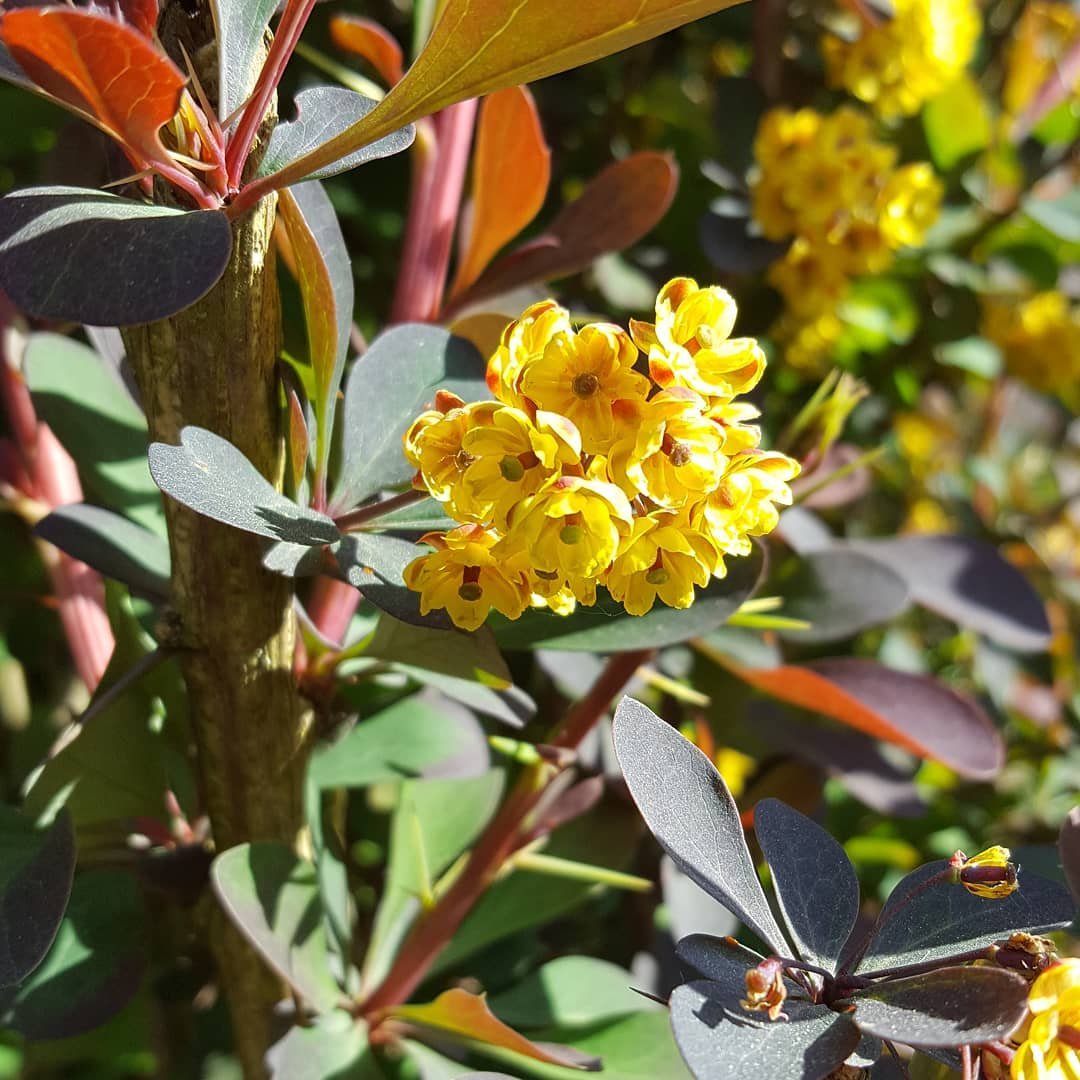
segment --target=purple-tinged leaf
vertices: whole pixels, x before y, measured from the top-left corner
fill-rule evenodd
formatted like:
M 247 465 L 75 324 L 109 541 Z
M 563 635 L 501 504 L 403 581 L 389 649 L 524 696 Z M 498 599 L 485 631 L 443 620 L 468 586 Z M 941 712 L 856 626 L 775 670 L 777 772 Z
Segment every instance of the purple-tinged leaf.
M 763 957 L 737 942 L 734 938 L 695 933 L 681 939 L 677 944 L 676 955 L 684 967 L 712 981 L 744 989 L 746 971 L 760 963 Z
M 778 954 L 785 955 L 789 946 L 771 912 L 748 851 L 737 806 L 717 770 L 705 754 L 645 706 L 630 698 L 623 698 L 617 709 L 612 731 L 616 753 L 631 794 L 649 828 L 679 869 L 735 914 Z
M 210 873 L 215 892 L 233 923 L 270 965 L 317 1011 L 330 1011 L 344 998 L 331 975 L 325 935 L 319 915 L 319 897 L 314 866 L 282 845 L 269 841 L 231 847 L 216 858 Z
M 862 448 L 852 444 L 836 443 L 828 448 L 815 467 L 802 473 L 791 486 L 793 494 L 802 507 L 810 509 L 830 509 L 846 505 L 861 497 L 871 489 L 872 478 L 870 469 L 864 465 L 841 475 L 836 475 L 840 470 L 851 467 L 865 453 Z M 802 492 L 816 489 L 803 497 Z M 826 481 L 825 486 L 818 488 L 818 484 Z
M 748 274 L 760 272 L 784 256 L 790 244 L 771 241 L 752 229 L 753 220 L 748 212 L 742 216 L 721 214 L 713 211 L 706 213 L 701 220 L 699 230 L 701 245 L 708 259 L 721 274 Z
M 955 966 L 896 980 L 884 980 L 852 996 L 856 1004 L 855 1021 L 862 1031 L 911 1046 L 948 1048 L 988 1042 L 1006 1037 L 1022 1019 L 1026 1011 L 1028 984 L 1020 975 L 999 968 Z
M 271 176 L 338 135 L 375 108 L 376 102 L 354 91 L 334 86 L 316 86 L 299 92 L 295 99 L 295 120 L 279 123 L 274 130 L 257 173 L 261 177 Z M 330 164 L 317 169 L 307 176 L 308 180 L 324 179 L 354 168 L 365 163 L 394 155 L 408 149 L 415 137 L 415 127 L 409 124 Z
M 764 550 L 756 545 L 751 555 L 729 559 L 727 577 L 710 581 L 689 609 L 678 610 L 659 603 L 645 616 L 632 616 L 606 594 L 601 593 L 593 607 L 579 607 L 569 616 L 561 616 L 547 610 L 529 609 L 515 622 L 494 616 L 489 620 L 498 642 L 505 650 L 544 649 L 596 652 L 613 652 L 660 647 L 680 643 L 707 633 L 726 622 L 756 590 L 764 568 Z
M 127 326 L 165 318 L 195 303 L 213 287 L 223 273 L 231 253 L 232 235 L 227 217 L 218 210 L 185 211 L 123 199 L 99 191 L 67 187 L 43 187 L 18 190 L 0 198 L 0 285 L 18 307 L 34 316 L 104 326 Z
M 821 1080 L 840 1066 L 859 1042 L 860 1032 L 849 1016 L 831 1011 L 825 1006 L 790 998 L 784 1004 L 788 1020 L 769 1021 L 763 1014 L 747 1011 L 739 1004 L 746 990 L 701 979 L 676 988 L 670 1000 L 672 1028 L 681 1053 L 697 1080 L 731 1080 L 738 1077 L 782 1077 L 786 1080 Z
M 149 449 L 150 471 L 156 483 L 165 493 L 203 516 L 270 539 L 315 546 L 337 542 L 341 534 L 332 520 L 321 513 L 298 505 L 277 491 L 234 445 L 203 428 L 189 426 L 182 429 L 180 446 L 154 442 Z
M 0 988 L 15 987 L 30 975 L 47 954 L 59 929 L 71 890 L 75 861 L 75 844 L 70 818 L 63 812 L 49 829 L 36 829 L 31 821 L 11 807 L 3 805 L 0 809 L 0 947 Z
M 233 115 L 246 101 L 251 94 L 260 73 L 265 55 L 264 38 L 274 12 L 279 6 L 279 0 L 211 0 L 211 5 L 216 31 L 219 74 L 218 99 L 218 114 L 223 121 Z
M 1048 648 L 1051 633 L 1043 603 L 1021 572 L 1004 558 L 994 545 L 973 538 L 949 535 L 915 535 L 889 539 L 857 541 L 848 546 L 885 564 L 906 580 L 915 601 L 962 626 L 977 631 L 1003 647 L 1022 652 L 1038 652 Z
M 1080 903 L 1080 805 L 1071 810 L 1062 824 L 1059 836 L 1059 851 L 1064 874 L 1075 899 Z
M 859 886 L 854 870 L 842 847 L 829 833 L 807 817 L 778 800 L 770 798 L 760 801 L 754 809 L 754 831 L 772 874 L 773 884 L 784 920 L 802 959 L 832 971 L 858 917 L 859 905 Z
M 1019 889 L 1007 897 L 991 900 L 972 895 L 964 887 L 941 880 L 932 885 L 925 884 L 947 868 L 947 862 L 941 859 L 913 870 L 895 887 L 878 920 L 877 928 L 856 971 L 862 974 L 902 965 L 942 959 L 989 945 L 1017 930 L 1038 934 L 1068 926 L 1076 914 L 1076 903 L 1063 885 L 1020 870 Z

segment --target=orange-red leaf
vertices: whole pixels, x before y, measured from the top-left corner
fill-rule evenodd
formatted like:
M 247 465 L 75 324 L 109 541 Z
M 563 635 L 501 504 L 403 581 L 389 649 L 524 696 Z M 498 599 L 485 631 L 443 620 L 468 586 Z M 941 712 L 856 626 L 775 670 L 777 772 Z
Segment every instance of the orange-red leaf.
M 138 31 L 103 14 L 63 7 L 23 8 L 5 13 L 0 24 L 0 37 L 22 69 L 38 87 L 62 103 L 93 120 L 127 149 L 139 165 L 165 157 L 158 135 L 159 129 L 176 114 L 185 82 L 182 72 Z
M 472 201 L 467 233 L 452 293 L 461 293 L 478 278 L 494 255 L 530 223 L 543 205 L 550 178 L 550 150 L 545 140 L 535 102 L 527 87 L 517 86 L 498 91 L 485 99 L 480 110 L 473 162 Z
M 838 658 L 814 661 L 805 666 L 783 665 L 771 668 L 751 668 L 711 651 L 713 657 L 746 683 L 779 700 L 829 717 L 873 737 L 887 741 L 922 758 L 938 760 L 963 775 L 980 780 L 994 776 L 1003 763 L 1003 746 L 993 723 L 976 703 L 934 679 L 892 670 L 872 661 L 853 658 Z
M 537 1045 L 502 1022 L 490 1011 L 483 996 L 477 996 L 459 988 L 454 988 L 443 993 L 431 1003 L 420 1005 L 402 1005 L 389 1010 L 387 1015 L 412 1021 L 472 1040 L 506 1049 L 541 1062 L 564 1066 L 585 1064 L 578 1054 L 560 1054 L 554 1047 Z
M 403 77 L 403 52 L 397 40 L 380 24 L 368 18 L 338 13 L 330 19 L 330 35 L 335 47 L 359 57 L 372 65 L 387 85 L 393 87 Z
M 640 152 L 607 167 L 591 181 L 579 198 L 563 208 L 542 235 L 496 261 L 476 282 L 455 299 L 455 304 L 471 303 L 529 282 L 550 280 L 584 269 L 602 254 L 625 249 L 649 232 L 668 210 L 677 188 L 678 170 L 671 158 L 659 152 Z
M 152 38 L 155 32 L 159 13 L 158 0 L 118 0 L 118 7 L 126 22 L 148 38 Z

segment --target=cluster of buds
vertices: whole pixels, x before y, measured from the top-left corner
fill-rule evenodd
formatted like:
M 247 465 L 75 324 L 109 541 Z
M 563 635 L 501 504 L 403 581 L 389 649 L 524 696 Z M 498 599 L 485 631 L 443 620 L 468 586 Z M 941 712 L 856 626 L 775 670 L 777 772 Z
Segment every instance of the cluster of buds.
M 790 503 L 789 481 L 800 471 L 797 463 L 783 454 L 759 450 L 758 410 L 736 399 L 759 383 L 766 362 L 755 339 L 732 338 L 737 306 L 726 291 L 679 277 L 667 283 L 656 296 L 655 323 L 631 321 L 630 330 L 599 322 L 575 329 L 568 312 L 550 300 L 533 305 L 505 329 L 487 366 L 487 385 L 495 400 L 467 403 L 443 390 L 404 435 L 405 456 L 418 469 L 413 485 L 436 498 L 461 527 L 422 538 L 435 550 L 414 560 L 404 572 L 407 585 L 420 593 L 422 612 L 444 608 L 458 627 L 475 630 L 493 609 L 514 620 L 532 605 L 564 614 L 595 603 L 599 584 L 632 615 L 645 615 L 657 601 L 682 609 L 694 602 L 695 589 L 726 573 L 725 557 L 750 554 L 752 537 L 771 532 L 778 520 L 776 505 Z
M 886 119 L 913 114 L 952 83 L 972 59 L 980 32 L 980 18 L 976 0 L 894 0 L 892 15 L 873 21 L 853 14 L 850 21 L 860 24 L 848 34 L 827 33 L 821 44 L 830 85 L 841 87 L 872 106 L 877 114 Z

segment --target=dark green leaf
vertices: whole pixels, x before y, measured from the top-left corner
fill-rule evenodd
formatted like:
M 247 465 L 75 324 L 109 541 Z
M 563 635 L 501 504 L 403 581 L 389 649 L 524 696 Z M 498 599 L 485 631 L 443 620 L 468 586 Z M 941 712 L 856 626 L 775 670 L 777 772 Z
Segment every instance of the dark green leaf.
M 857 969 L 860 973 L 943 958 L 989 945 L 1017 930 L 1037 934 L 1067 926 L 1076 914 L 1076 904 L 1065 887 L 1021 870 L 1019 889 L 1008 897 L 991 900 L 975 896 L 961 886 L 943 881 L 923 889 L 924 884 L 947 867 L 946 861 L 934 861 L 911 872 L 894 889 L 879 918 L 879 928 Z
M 740 990 L 745 989 L 745 974 L 748 968 L 756 966 L 764 958 L 729 937 L 717 937 L 705 934 L 692 934 L 677 942 L 676 955 L 685 968 L 701 975 L 710 981 L 727 985 Z
M 299 506 L 275 490 L 236 447 L 205 429 L 189 426 L 181 430 L 181 446 L 153 442 L 149 449 L 150 471 L 159 487 L 173 498 L 204 516 L 267 538 L 314 546 L 333 543 L 341 537 L 332 519 L 316 511 Z
M 277 124 L 256 175 L 270 176 L 333 138 L 362 118 L 376 106 L 376 102 L 354 91 L 334 86 L 316 86 L 298 92 L 294 103 L 296 119 Z M 388 157 L 406 150 L 415 138 L 415 127 L 409 124 L 310 174 L 307 179 L 312 180 L 330 177 L 370 161 Z
M 993 545 L 973 538 L 949 535 L 914 535 L 890 539 L 859 541 L 852 545 L 857 552 L 874 558 L 904 578 L 916 602 L 966 627 L 975 630 L 1005 648 L 1023 652 L 1041 651 L 1049 646 L 1050 629 L 1042 600 L 1020 571 L 1005 559 Z
M 831 1011 L 827 1007 L 789 998 L 785 1005 L 788 1021 L 769 1021 L 763 1014 L 746 1011 L 739 1003 L 746 991 L 703 979 L 676 988 L 671 998 L 671 1021 L 678 1047 L 697 1080 L 731 1080 L 740 1076 L 782 1077 L 786 1080 L 821 1080 L 841 1065 L 859 1042 L 859 1030 L 848 1016 Z
M 636 982 L 633 974 L 609 962 L 586 956 L 564 956 L 547 963 L 508 990 L 489 998 L 489 1005 L 499 1019 L 515 1028 L 535 1028 L 553 1026 L 576 1028 L 607 1022 L 630 1013 L 652 1010 L 655 1005 L 632 990 Z
M 0 965 L 0 989 L 20 984 L 41 962 L 52 944 L 62 920 L 71 889 L 75 862 L 74 838 L 70 818 L 62 813 L 49 829 L 35 829 L 29 820 L 13 808 L 0 805 Z
M 514 622 L 494 615 L 489 619 L 499 645 L 508 650 L 538 648 L 577 651 L 617 652 L 676 644 L 707 633 L 726 621 L 753 594 L 760 578 L 764 561 L 761 547 L 756 547 L 750 556 L 729 560 L 727 577 L 712 581 L 689 609 L 676 610 L 658 602 L 651 612 L 641 617 L 628 615 L 622 607 L 604 593 L 598 593 L 598 603 L 592 607 L 579 607 L 569 616 L 560 616 L 548 610 L 530 609 Z
M 437 389 L 446 389 L 471 402 L 489 396 L 484 380 L 485 362 L 471 343 L 441 328 L 423 324 L 408 324 L 392 328 L 379 335 L 353 366 L 346 383 L 343 417 L 343 463 L 333 502 L 335 512 L 354 507 L 383 489 L 407 483 L 415 472 L 403 455 L 402 438 L 414 419 L 433 401 Z
M 322 548 L 300 543 L 294 543 L 283 540 L 270 545 L 263 555 L 262 564 L 269 571 L 288 577 L 307 577 L 317 575 L 325 569 L 324 553 Z
M 147 468 L 147 432 L 145 418 L 123 388 L 117 369 L 93 350 L 66 336 L 43 333 L 30 336 L 24 357 L 24 370 L 39 418 L 48 424 L 75 460 L 82 480 L 91 498 L 121 512 L 147 528 L 163 532 L 163 518 L 160 495 Z
M 859 912 L 859 886 L 854 870 L 843 849 L 831 835 L 810 819 L 778 800 L 769 798 L 758 803 L 754 810 L 754 831 L 770 868 L 781 911 L 801 958 L 832 971 L 854 925 Z
M 613 732 L 616 753 L 631 793 L 648 826 L 677 867 L 745 923 L 780 956 L 786 954 L 788 945 L 772 914 L 749 854 L 736 805 L 722 778 L 706 755 L 641 703 L 624 697 L 616 711 Z
M 161 536 L 103 508 L 83 503 L 74 503 L 59 507 L 37 523 L 34 533 L 73 557 L 86 563 L 104 575 L 127 585 L 136 593 L 154 599 L 165 599 L 169 591 L 170 557 L 168 543 Z
M 232 116 L 247 100 L 250 96 L 262 67 L 265 51 L 264 38 L 272 17 L 279 5 L 278 0 L 212 0 L 219 68 L 218 115 L 224 120 Z
M 267 1052 L 267 1060 L 272 1080 L 375 1080 L 383 1075 L 368 1052 L 368 1043 L 364 1024 L 343 1011 L 336 1010 L 318 1019 L 311 1027 L 295 1026 Z
M 331 1011 L 344 997 L 330 974 L 330 964 L 319 907 L 319 897 L 314 866 L 278 843 L 261 842 L 232 847 L 217 857 L 210 872 L 216 893 L 234 924 L 289 985 L 318 1011 Z
M 227 265 L 233 240 L 226 214 L 216 210 L 190 212 L 127 200 L 95 190 L 67 187 L 41 187 L 12 192 L 0 200 L 0 285 L 18 307 L 35 316 L 105 326 L 126 326 L 165 318 L 195 303 L 217 282 Z
M 998 968 L 957 966 L 900 979 L 882 981 L 854 995 L 856 1003 L 855 1020 L 862 1031 L 912 1046 L 952 1048 L 965 1044 L 982 1043 L 1005 1038 L 1025 1016 L 1029 985 L 1019 975 Z
M 770 590 L 783 596 L 782 616 L 810 622 L 810 629 L 784 630 L 782 635 L 790 640 L 817 643 L 837 641 L 851 636 L 864 629 L 886 622 L 907 609 L 910 604 L 909 590 L 903 579 L 882 561 L 858 553 L 834 549 L 807 554 L 794 565 L 793 572 L 781 575 Z
M 512 683 L 510 672 L 489 630 L 485 627 L 473 633 L 440 630 L 412 625 L 389 617 L 381 617 L 371 638 L 363 645 L 363 655 L 395 662 L 408 668 L 436 672 L 475 681 L 494 688 L 504 689 Z
M 95 1029 L 123 1009 L 139 987 L 145 964 L 138 932 L 143 915 L 142 900 L 134 877 L 123 872 L 94 870 L 80 873 L 74 882 L 68 907 L 59 931 L 45 959 L 19 991 L 13 1003 L 8 1024 L 29 1039 L 67 1039 Z

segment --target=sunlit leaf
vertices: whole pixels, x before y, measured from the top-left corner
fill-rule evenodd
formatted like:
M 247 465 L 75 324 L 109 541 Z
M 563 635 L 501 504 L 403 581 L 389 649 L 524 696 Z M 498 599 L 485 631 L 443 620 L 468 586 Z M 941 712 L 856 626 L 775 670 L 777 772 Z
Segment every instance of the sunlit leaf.
M 472 195 L 464 241 L 451 296 L 462 292 L 475 282 L 495 254 L 529 224 L 542 207 L 550 179 L 550 150 L 545 140 L 535 102 L 526 87 L 509 87 L 486 98 L 480 108 L 472 169 Z
M 210 6 L 216 31 L 219 75 L 218 112 L 222 120 L 229 118 L 243 105 L 253 90 L 262 66 L 265 52 L 264 37 L 273 15 L 279 4 L 278 0 L 211 0 Z
M 616 754 L 634 800 L 656 839 L 682 871 L 737 916 L 777 953 L 785 956 L 788 945 L 770 910 L 750 857 L 737 808 L 721 776 L 705 754 L 645 706 L 630 698 L 623 698 L 616 711 L 613 732 Z
M 266 1060 L 272 1080 L 329 1080 L 336 1078 L 355 1080 L 378 1080 L 383 1074 L 369 1054 L 365 1024 L 341 1010 L 336 1010 L 318 1018 L 315 1023 L 307 1027 L 296 1025 L 267 1052 Z
M 346 358 L 353 313 L 354 290 L 351 264 L 334 209 L 323 189 L 316 181 L 284 189 L 279 194 L 278 211 L 288 233 L 303 304 L 311 364 L 314 372 L 316 393 L 313 398 L 317 427 L 315 457 L 316 476 L 325 480 L 338 393 Z
M 922 111 L 923 126 L 934 163 L 945 173 L 964 159 L 986 148 L 990 143 L 993 133 L 993 123 L 988 103 L 975 79 L 967 73 L 963 73 L 939 93 L 928 100 Z
M 402 50 L 396 39 L 383 26 L 371 19 L 349 14 L 336 14 L 331 17 L 329 25 L 331 40 L 336 47 L 359 57 L 371 64 L 386 84 L 392 87 L 402 78 L 404 72 Z
M 963 775 L 977 780 L 994 777 L 1004 762 L 1002 739 L 985 712 L 973 701 L 935 679 L 894 670 L 870 660 L 849 657 L 815 661 L 803 666 L 783 665 L 772 668 L 750 668 L 717 654 L 717 658 L 739 678 L 772 697 L 829 717 L 872 736 L 892 743 L 918 756 L 938 760 Z
M 351 124 L 369 113 L 377 105 L 374 101 L 354 91 L 334 86 L 317 86 L 300 91 L 294 100 L 295 119 L 279 123 L 274 129 L 257 174 L 262 177 L 270 176 L 288 168 L 291 163 L 318 148 Z M 407 125 L 349 154 L 322 167 L 295 177 L 292 182 L 303 179 L 323 179 L 351 169 L 367 162 L 391 156 L 408 148 L 414 140 L 415 130 L 412 125 Z
M 75 863 L 75 845 L 70 818 L 64 813 L 47 829 L 36 829 L 32 821 L 7 805 L 0 808 L 0 923 L 4 928 L 0 941 L 0 989 L 18 985 L 41 963 L 53 942 L 61 923 L 71 890 Z
M 90 118 L 127 149 L 140 166 L 167 156 L 157 132 L 175 115 L 186 80 L 182 72 L 139 31 L 99 12 L 57 5 L 40 8 L 26 8 L 6 11 L 0 26 L 0 37 L 21 69 L 44 91 L 82 115 Z
M 423 52 L 375 111 L 295 167 L 295 178 L 378 138 L 397 127 L 462 100 L 487 94 L 509 86 L 531 82 L 619 51 L 731 5 L 731 0 L 608 0 L 604 4 L 584 5 L 576 0 L 534 0 L 509 6 L 502 0 L 451 0 L 444 4 Z
M 855 1021 L 863 1031 L 912 1046 L 954 1048 L 960 1045 L 983 1043 L 1005 1038 L 1025 1016 L 1029 984 L 1016 973 L 989 967 L 956 966 L 901 979 L 882 981 L 855 995 Z
M 0 286 L 21 309 L 36 316 L 100 326 L 125 326 L 162 319 L 195 303 L 217 282 L 227 265 L 232 245 L 231 229 L 224 213 L 214 210 L 190 212 L 123 199 L 95 190 L 59 186 L 21 189 L 0 198 Z
M 603 254 L 628 248 L 653 228 L 665 214 L 674 197 L 678 176 L 677 167 L 668 155 L 645 150 L 607 167 L 591 181 L 579 198 L 566 206 L 537 238 L 497 260 L 455 302 L 460 306 L 536 281 L 548 281 L 582 270 Z

